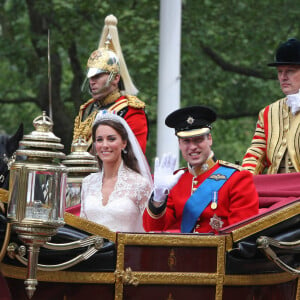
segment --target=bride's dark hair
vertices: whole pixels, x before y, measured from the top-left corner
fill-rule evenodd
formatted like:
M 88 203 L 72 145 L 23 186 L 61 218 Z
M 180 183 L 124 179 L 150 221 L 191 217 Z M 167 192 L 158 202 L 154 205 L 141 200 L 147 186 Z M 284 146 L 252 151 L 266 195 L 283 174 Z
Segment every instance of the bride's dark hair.
M 126 130 L 122 124 L 118 122 L 113 120 L 104 119 L 95 122 L 92 128 L 92 134 L 93 144 L 95 143 L 96 139 L 96 131 L 100 125 L 105 125 L 110 127 L 117 131 L 117 133 L 121 135 L 122 140 L 127 142 L 127 145 L 124 152 L 122 150 L 121 154 L 125 165 L 129 168 L 141 174 L 141 173 L 138 166 L 138 162 L 133 152 L 131 144 L 128 138 L 128 135 Z M 98 165 L 99 163 L 99 168 L 102 169 L 103 165 L 103 163 L 99 157 L 97 155 Z M 93 151 L 95 155 L 96 153 L 95 149 L 94 148 Z

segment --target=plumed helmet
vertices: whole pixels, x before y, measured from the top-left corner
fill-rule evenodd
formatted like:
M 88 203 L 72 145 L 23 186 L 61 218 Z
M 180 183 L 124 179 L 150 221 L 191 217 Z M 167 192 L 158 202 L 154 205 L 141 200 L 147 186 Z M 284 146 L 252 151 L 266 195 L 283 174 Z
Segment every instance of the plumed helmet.
M 100 48 L 94 51 L 93 51 L 88 60 L 87 65 L 88 70 L 87 73 L 87 78 L 89 78 L 98 74 L 102 73 L 119 74 L 120 72 L 120 66 L 119 59 L 115 53 L 111 50 L 107 47 L 103 48 Z
M 290 38 L 279 46 L 276 52 L 275 58 L 275 62 L 271 63 L 268 64 L 268 66 L 291 65 L 300 65 L 300 41 L 294 38 Z
M 122 51 L 120 44 L 117 26 L 118 20 L 114 15 L 108 15 L 105 19 L 105 24 L 99 42 L 98 49 L 93 52 L 90 57 L 87 64 L 88 69 L 87 76 L 89 78 L 97 74 L 105 72 L 112 74 L 120 74 L 122 82 L 124 87 L 124 91 L 126 94 L 135 95 L 138 93 L 138 89 L 135 86 L 130 76 Z

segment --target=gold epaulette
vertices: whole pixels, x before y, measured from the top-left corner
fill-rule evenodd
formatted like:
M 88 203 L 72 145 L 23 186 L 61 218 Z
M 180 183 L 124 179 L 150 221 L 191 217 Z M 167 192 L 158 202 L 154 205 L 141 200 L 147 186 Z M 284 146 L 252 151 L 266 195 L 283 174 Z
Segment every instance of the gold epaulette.
M 245 170 L 242 166 L 235 164 L 225 161 L 221 160 L 218 160 L 219 164 L 225 166 L 236 169 L 240 171 Z
M 135 96 L 129 95 L 125 95 L 125 96 L 128 100 L 128 105 L 131 107 L 139 109 L 144 109 L 145 107 L 145 103 L 139 99 Z

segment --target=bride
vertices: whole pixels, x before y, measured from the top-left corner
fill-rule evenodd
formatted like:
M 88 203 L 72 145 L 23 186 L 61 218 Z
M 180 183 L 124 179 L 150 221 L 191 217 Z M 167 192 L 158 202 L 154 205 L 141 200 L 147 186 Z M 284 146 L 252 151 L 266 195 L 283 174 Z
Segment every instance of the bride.
M 82 186 L 80 216 L 94 222 L 98 223 L 107 227 L 112 231 L 135 232 L 143 232 L 142 217 L 143 213 L 152 190 L 152 179 L 147 161 L 132 131 L 124 119 L 116 114 L 101 110 L 98 114 L 95 119 L 92 129 L 93 146 L 99 163 L 100 172 L 91 174 L 83 179 Z

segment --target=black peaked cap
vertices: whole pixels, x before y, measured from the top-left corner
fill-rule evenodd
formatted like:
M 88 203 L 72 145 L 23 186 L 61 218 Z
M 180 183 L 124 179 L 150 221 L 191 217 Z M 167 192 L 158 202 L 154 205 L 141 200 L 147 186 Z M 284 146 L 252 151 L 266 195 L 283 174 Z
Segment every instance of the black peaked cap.
M 215 121 L 217 116 L 214 110 L 208 107 L 198 105 L 200 106 L 192 106 L 178 109 L 173 112 L 167 116 L 165 120 L 165 124 L 169 127 L 175 129 L 175 134 L 181 137 L 182 133 L 184 138 L 186 136 L 191 136 L 204 134 L 209 132 L 211 128 L 211 124 Z M 197 129 L 208 129 L 203 131 L 197 131 Z

